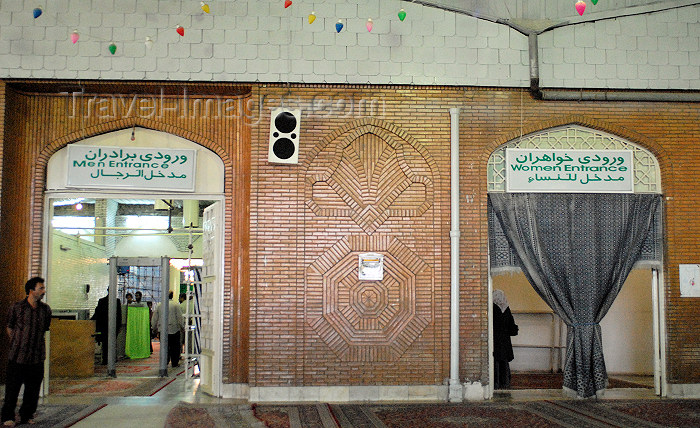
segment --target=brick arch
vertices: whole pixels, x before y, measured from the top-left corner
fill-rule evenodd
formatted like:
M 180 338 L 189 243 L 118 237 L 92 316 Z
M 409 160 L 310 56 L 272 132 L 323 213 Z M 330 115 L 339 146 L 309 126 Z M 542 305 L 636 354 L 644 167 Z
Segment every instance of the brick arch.
M 388 121 L 376 118 L 365 117 L 350 122 L 334 130 L 323 138 L 319 143 L 315 145 L 303 163 L 303 170 L 305 171 L 309 169 L 317 155 L 333 142 L 343 135 L 350 132 L 357 136 L 370 131 L 379 132 L 380 136 L 386 136 L 393 134 L 409 144 L 421 154 L 431 168 L 434 176 L 438 176 L 438 168 L 437 164 L 430 154 L 428 150 L 406 131 L 393 123 Z
M 42 255 L 43 222 L 39 216 L 43 216 L 44 208 L 44 191 L 46 180 L 46 170 L 51 156 L 71 143 L 96 136 L 137 126 L 148 129 L 169 133 L 186 139 L 202 146 L 214 152 L 222 161 L 224 165 L 224 182 L 231 182 L 233 173 L 230 156 L 223 151 L 218 145 L 211 140 L 189 131 L 175 126 L 148 119 L 138 118 L 126 118 L 102 123 L 88 127 L 83 130 L 71 132 L 46 144 L 37 155 L 37 162 L 33 165 L 32 178 L 30 189 L 32 197 L 32 210 L 33 220 L 30 224 L 31 247 L 30 252 L 30 271 L 39 273 L 44 262 Z M 224 198 L 231 197 L 232 189 L 224 187 Z M 226 203 L 226 212 L 230 209 Z
M 524 135 L 532 134 L 552 128 L 570 125 L 577 125 L 611 134 L 635 144 L 647 150 L 653 154 L 659 164 L 662 184 L 670 182 L 672 167 L 665 149 L 652 139 L 626 127 L 600 120 L 578 115 L 565 115 L 545 120 L 526 124 L 521 130 L 514 130 L 499 136 L 486 146 L 480 155 L 480 164 L 486 166 L 492 153 L 503 145 Z
M 217 144 L 213 141 L 198 134 L 176 126 L 144 118 L 137 117 L 135 118 L 126 118 L 102 123 L 88 127 L 79 131 L 72 132 L 50 142 L 43 148 L 37 157 L 38 163 L 42 163 L 46 166 L 50 157 L 58 151 L 71 143 L 84 139 L 104 134 L 134 127 L 135 126 L 171 134 L 193 142 L 210 150 L 220 157 L 225 166 L 230 162 L 229 155 Z
M 434 195 L 436 186 L 437 164 L 425 147 L 407 133 L 395 125 L 378 119 L 363 118 L 344 125 L 331 133 L 313 148 L 311 155 L 305 160 L 303 173 L 305 180 L 304 196 L 307 206 L 318 216 L 349 217 L 367 233 L 371 235 L 390 217 L 419 217 L 434 205 Z M 349 161 L 344 154 L 344 148 L 367 136 L 372 136 L 396 150 L 399 167 L 406 179 L 401 183 L 357 182 L 341 177 L 334 178 L 334 173 L 343 160 Z M 313 189 L 316 182 L 334 183 L 339 197 L 343 199 L 347 205 L 344 209 L 337 207 L 325 208 L 314 200 Z M 399 210 L 390 208 L 392 200 L 400 195 L 412 185 L 420 183 L 425 186 L 426 198 L 419 204 Z M 373 187 L 396 186 L 384 200 L 376 204 L 365 199 L 366 205 L 359 204 L 356 199 L 361 194 L 370 194 Z M 403 150 L 405 146 L 410 146 L 427 171 L 423 174 L 413 170 L 411 164 L 418 161 L 406 161 Z M 321 160 L 319 170 L 318 159 L 328 154 L 326 159 Z M 348 161 L 356 167 L 362 169 L 361 165 Z

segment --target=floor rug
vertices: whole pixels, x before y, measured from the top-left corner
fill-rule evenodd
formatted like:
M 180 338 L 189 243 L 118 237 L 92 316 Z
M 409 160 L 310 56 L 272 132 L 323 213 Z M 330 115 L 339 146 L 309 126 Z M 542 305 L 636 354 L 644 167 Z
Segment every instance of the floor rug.
M 655 428 L 664 427 L 697 428 L 700 424 L 700 400 L 583 400 L 537 401 L 508 403 L 494 402 L 480 402 L 421 404 L 354 404 L 260 405 L 254 406 L 254 415 L 269 428 L 410 428 L 419 427 L 442 428 L 481 428 L 500 427 L 519 428 L 579 427 L 594 428 L 625 427 Z
M 341 420 L 348 416 L 347 424 L 341 424 L 341 427 L 357 426 L 355 420 L 362 421 L 360 426 L 397 428 L 412 427 L 452 428 L 465 427 L 533 427 L 552 428 L 561 426 L 556 423 L 530 411 L 525 407 L 511 404 L 491 403 L 464 403 L 462 404 L 435 404 L 413 405 L 354 406 L 344 405 L 333 407 L 334 411 L 342 412 Z M 366 422 L 358 413 L 365 413 Z M 371 421 L 371 415 L 376 416 L 376 421 Z
M 95 405 L 67 405 L 45 404 L 40 404 L 34 417 L 35 425 L 19 425 L 21 426 L 34 427 L 38 428 L 49 427 L 61 428 L 70 426 L 85 418 L 105 406 L 105 404 Z
M 196 404 L 179 403 L 171 410 L 167 416 L 165 424 L 165 428 L 189 428 L 193 427 L 204 428 L 265 428 L 265 425 L 255 418 L 250 405 Z
M 159 378 L 122 378 L 92 377 L 94 378 L 76 379 L 51 379 L 49 385 L 49 393 L 52 395 L 83 395 L 87 394 L 99 396 L 151 396 L 175 379 L 173 377 Z
M 336 417 L 331 413 L 331 405 L 320 403 L 315 404 L 301 405 L 257 405 L 253 407 L 254 415 L 260 420 L 269 428 L 335 428 L 339 426 L 336 421 Z
M 563 373 L 512 373 L 511 380 L 511 389 L 561 389 L 563 386 Z M 608 389 L 621 388 L 651 388 L 649 386 L 622 380 L 610 377 Z
M 665 399 L 644 401 L 640 400 L 602 400 L 598 401 L 594 400 L 551 402 L 556 405 L 585 416 L 591 419 L 605 423 L 613 422 L 621 426 L 638 427 L 700 427 L 700 400 L 681 400 Z
M 159 376 L 160 360 L 160 355 L 159 351 L 160 347 L 160 342 L 153 342 L 153 352 L 148 358 L 138 359 L 133 359 L 125 358 L 116 362 L 115 369 L 117 376 L 136 376 L 140 377 L 147 376 Z M 95 376 L 106 376 L 107 372 L 107 365 L 95 365 Z

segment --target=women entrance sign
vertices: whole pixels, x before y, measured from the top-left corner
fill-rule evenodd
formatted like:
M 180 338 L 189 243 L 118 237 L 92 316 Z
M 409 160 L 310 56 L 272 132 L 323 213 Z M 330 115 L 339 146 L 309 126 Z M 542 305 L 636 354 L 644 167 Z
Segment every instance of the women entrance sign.
M 511 192 L 548 192 L 571 193 L 633 193 L 633 180 L 632 151 L 574 150 L 528 149 L 506 149 L 506 191 Z
M 93 187 L 105 189 L 114 188 L 125 188 L 163 190 L 194 191 L 195 179 L 196 151 L 187 149 L 116 147 L 71 145 L 68 149 L 68 175 L 67 186 L 72 187 Z

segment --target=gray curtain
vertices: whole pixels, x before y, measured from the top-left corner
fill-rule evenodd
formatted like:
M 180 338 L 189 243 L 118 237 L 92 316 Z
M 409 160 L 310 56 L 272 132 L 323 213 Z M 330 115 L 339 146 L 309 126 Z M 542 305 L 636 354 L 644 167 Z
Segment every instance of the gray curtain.
M 638 257 L 661 199 L 661 195 L 645 194 L 568 194 L 546 193 L 491 193 L 489 203 L 501 225 L 509 244 L 517 256 L 521 268 L 537 292 L 567 325 L 567 347 L 564 371 L 564 388 L 572 390 L 580 397 L 590 397 L 607 387 L 607 376 L 602 349 L 602 338 L 599 323 L 612 304 Z

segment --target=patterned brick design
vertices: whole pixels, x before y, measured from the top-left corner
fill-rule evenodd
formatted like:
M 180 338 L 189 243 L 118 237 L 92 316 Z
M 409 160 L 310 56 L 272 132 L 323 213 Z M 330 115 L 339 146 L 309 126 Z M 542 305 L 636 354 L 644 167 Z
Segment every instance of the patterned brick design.
M 432 269 L 407 247 L 397 239 L 377 234 L 370 236 L 352 236 L 344 238 L 325 253 L 307 268 L 306 283 L 306 321 L 342 361 L 370 362 L 398 360 L 432 321 Z M 375 251 L 386 254 L 383 281 L 362 281 L 358 279 L 358 253 Z
M 94 116 L 77 120 L 66 116 L 71 100 L 54 92 L 75 82 L 34 82 L 5 82 L 0 233 L 0 269 L 8 273 L 0 295 L 2 307 L 23 296 L 25 277 L 42 271 L 45 167 L 50 156 L 66 144 L 84 137 L 138 125 L 175 134 L 212 149 L 225 164 L 224 261 L 224 374 L 226 382 L 248 382 L 252 386 L 441 384 L 449 375 L 449 177 L 450 107 L 460 107 L 460 378 L 466 382 L 488 382 L 486 164 L 492 150 L 520 135 L 554 126 L 577 124 L 615 134 L 649 149 L 659 160 L 664 197 L 666 250 L 664 270 L 669 383 L 700 383 L 700 330 L 689 328 L 700 316 L 696 299 L 679 298 L 678 264 L 700 261 L 699 192 L 700 132 L 696 132 L 699 106 L 693 103 L 577 102 L 548 102 L 533 100 L 525 90 L 492 88 L 327 85 L 214 84 L 206 85 L 88 82 L 89 93 L 151 93 L 163 86 L 169 107 L 182 98 L 180 87 L 202 94 L 198 99 L 242 98 L 243 120 L 182 116 L 172 109 L 158 119 L 129 115 L 113 119 Z M 302 108 L 299 165 L 268 164 L 269 108 L 282 105 Z M 366 248 L 387 248 L 387 280 L 367 287 L 352 280 L 356 265 L 347 261 Z M 346 170 L 341 176 L 331 165 L 339 159 Z M 322 317 L 328 324 L 319 331 L 312 325 Z M 386 182 L 399 194 L 382 194 Z M 397 295 L 402 309 L 390 309 Z M 377 214 L 367 214 L 370 205 Z

